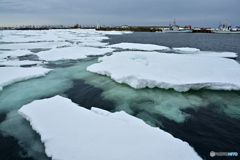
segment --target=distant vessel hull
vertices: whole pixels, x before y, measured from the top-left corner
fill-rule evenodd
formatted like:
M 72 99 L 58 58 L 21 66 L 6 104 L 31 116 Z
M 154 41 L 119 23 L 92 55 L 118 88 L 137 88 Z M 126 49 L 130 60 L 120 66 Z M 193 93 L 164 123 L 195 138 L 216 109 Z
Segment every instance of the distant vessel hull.
M 238 28 L 233 28 L 232 30 L 231 25 L 230 26 L 227 22 L 228 19 L 226 19 L 226 23 L 224 24 L 220 24 L 218 30 L 213 30 L 212 33 L 216 33 L 227 34 L 240 34 L 240 30 L 236 29 Z
M 192 33 L 192 30 L 164 30 L 161 32 L 168 33 Z

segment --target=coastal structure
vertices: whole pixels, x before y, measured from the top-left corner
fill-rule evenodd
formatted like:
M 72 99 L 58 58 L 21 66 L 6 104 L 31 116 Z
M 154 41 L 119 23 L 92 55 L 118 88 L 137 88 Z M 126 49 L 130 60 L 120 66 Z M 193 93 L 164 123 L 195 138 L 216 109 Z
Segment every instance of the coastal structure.
M 212 31 L 212 33 L 216 33 L 229 34 L 240 34 L 240 29 L 238 28 L 234 28 L 234 30 L 230 24 L 228 24 L 228 19 L 226 19 L 226 23 L 225 24 L 221 24 L 221 22 L 218 29 L 217 27 L 217 29 Z
M 232 28 L 232 26 L 226 22 L 225 24 L 220 24 L 218 28 L 194 27 L 194 28 L 190 25 L 181 26 L 176 24 L 176 19 L 174 19 L 173 23 L 168 26 L 131 26 L 124 24 L 126 25 L 114 26 L 103 26 L 105 25 L 100 26 L 99 21 L 98 21 L 96 25 L 81 25 L 75 24 L 74 26 L 54 25 L 39 25 L 41 26 L 33 25 L 24 25 L 17 27 L 18 26 L 13 27 L 7 26 L 9 27 L 0 27 L 0 30 L 40 30 L 59 29 L 80 29 L 78 28 L 85 29 L 94 29 L 102 31 L 127 31 L 146 32 L 150 32 L 171 33 L 225 33 L 234 34 L 239 33 L 240 35 L 240 26 L 236 26 L 235 28 Z

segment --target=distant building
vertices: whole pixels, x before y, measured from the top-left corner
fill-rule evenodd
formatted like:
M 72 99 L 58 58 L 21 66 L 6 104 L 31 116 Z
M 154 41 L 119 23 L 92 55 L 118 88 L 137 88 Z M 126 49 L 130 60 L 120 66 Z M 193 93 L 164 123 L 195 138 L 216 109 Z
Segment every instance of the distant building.
M 127 25 L 122 25 L 121 27 L 122 29 L 126 29 L 130 27 Z

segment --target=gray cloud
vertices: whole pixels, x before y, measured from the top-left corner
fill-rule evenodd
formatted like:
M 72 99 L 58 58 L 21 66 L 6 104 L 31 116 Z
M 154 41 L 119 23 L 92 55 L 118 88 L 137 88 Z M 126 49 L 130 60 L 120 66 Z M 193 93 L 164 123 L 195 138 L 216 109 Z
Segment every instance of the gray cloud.
M 240 0 L 163 0 L 98 0 L 100 1 L 92 0 L 43 0 L 39 1 L 33 0 L 0 0 L 0 12 L 1 26 L 15 24 L 13 25 L 33 24 L 37 25 L 46 24 L 56 24 L 73 25 L 77 22 L 81 24 L 95 24 L 99 20 L 101 24 L 110 25 L 120 25 L 124 24 L 133 25 L 168 25 L 175 17 L 178 24 L 182 25 L 203 26 L 211 26 L 213 27 L 218 25 L 220 21 L 224 22 L 228 18 L 230 23 L 234 25 L 240 25 L 240 12 L 239 8 L 240 4 Z

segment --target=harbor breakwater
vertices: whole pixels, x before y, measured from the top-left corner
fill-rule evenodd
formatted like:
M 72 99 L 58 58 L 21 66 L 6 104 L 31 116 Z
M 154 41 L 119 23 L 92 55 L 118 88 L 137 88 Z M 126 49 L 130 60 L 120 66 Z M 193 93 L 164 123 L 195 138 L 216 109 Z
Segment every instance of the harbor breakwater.
M 105 31 L 114 31 L 112 30 L 119 31 L 127 31 L 144 32 L 161 32 L 165 29 L 170 27 L 168 26 L 130 26 L 126 27 L 122 26 L 123 27 L 106 27 L 96 28 L 96 30 Z M 192 28 L 192 33 L 211 33 L 211 29 L 209 28 L 194 28 L 193 30 Z

